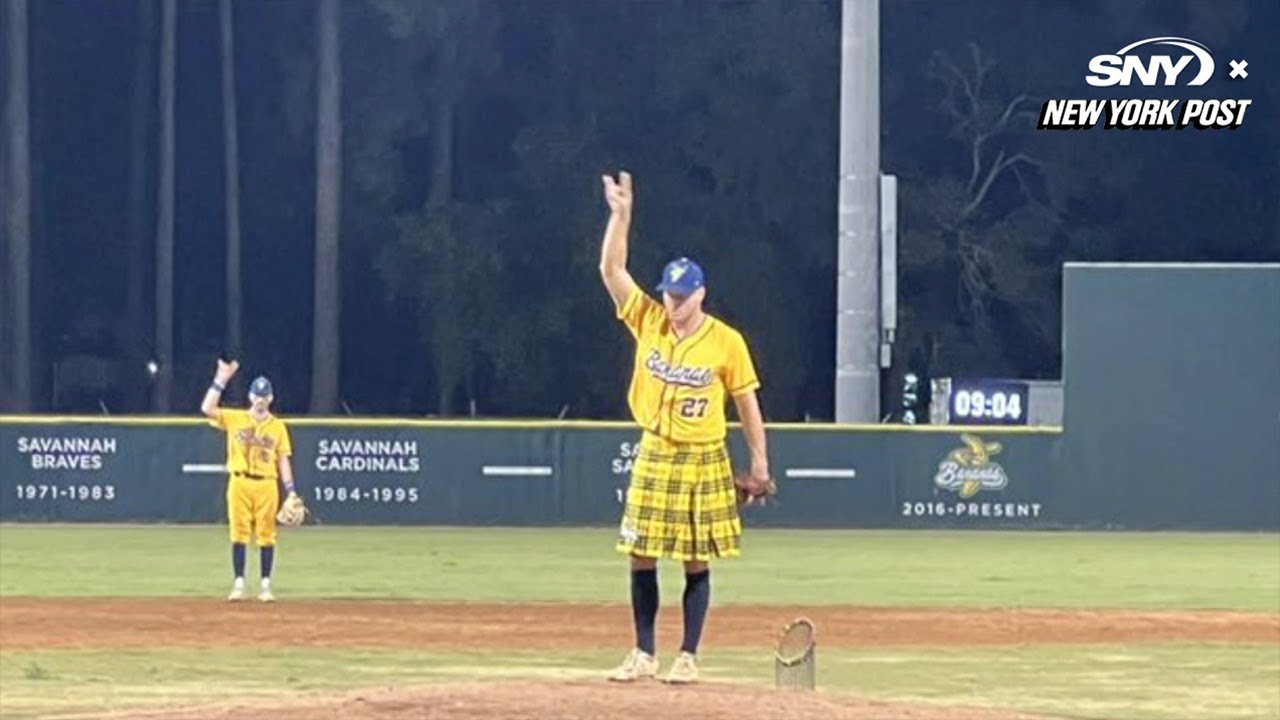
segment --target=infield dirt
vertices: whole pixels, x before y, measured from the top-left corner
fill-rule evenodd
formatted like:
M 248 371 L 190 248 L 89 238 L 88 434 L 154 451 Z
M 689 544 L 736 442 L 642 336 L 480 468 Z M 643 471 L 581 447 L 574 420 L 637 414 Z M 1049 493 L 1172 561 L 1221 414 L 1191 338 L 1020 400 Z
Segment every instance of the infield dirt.
M 0 648 L 7 650 L 179 648 L 373 648 L 445 651 L 516 651 L 617 650 L 619 659 L 631 643 L 630 608 L 623 605 L 561 604 L 452 604 L 385 601 L 285 601 L 277 604 L 177 598 L 36 599 L 0 598 Z M 622 687 L 602 680 L 494 680 L 288 697 L 254 703 L 137 710 L 93 717 L 226 718 L 266 714 L 278 720 L 309 718 L 484 720 L 498 719 L 679 717 L 721 719 L 836 720 L 971 718 L 975 720 L 1017 720 L 1034 716 L 1007 710 L 881 702 L 843 694 L 799 693 L 711 680 L 692 687 L 669 687 L 652 681 Z M 1280 642 L 1280 615 L 1213 611 L 1134 612 L 1130 611 L 915 609 L 838 606 L 735 606 L 713 607 L 704 639 L 704 653 L 713 654 L 717 648 L 759 649 L 765 658 L 784 624 L 800 615 L 816 622 L 818 647 L 921 646 L 943 647 L 1136 642 Z M 659 647 L 672 648 L 679 644 L 680 612 L 667 606 L 659 616 Z M 251 638 L 227 633 L 226 628 L 251 621 L 274 629 Z
M 453 604 L 413 602 L 299 600 L 270 604 L 182 598 L 107 599 L 0 598 L 0 645 L 7 650 L 77 648 L 204 647 L 335 647 L 486 650 L 491 649 L 552 650 L 617 648 L 623 654 L 631 642 L 630 606 L 586 604 Z M 1142 642 L 1280 642 L 1280 615 L 1229 611 L 1157 611 L 911 609 L 844 606 L 728 606 L 712 607 L 703 641 L 709 652 L 718 647 L 772 647 L 777 633 L 791 620 L 802 615 L 816 622 L 819 645 L 830 647 L 899 646 L 983 646 L 1016 644 Z M 664 607 L 659 616 L 659 646 L 679 645 L 680 620 L 679 608 Z M 224 630 L 249 619 L 272 626 L 274 632 L 247 639 Z

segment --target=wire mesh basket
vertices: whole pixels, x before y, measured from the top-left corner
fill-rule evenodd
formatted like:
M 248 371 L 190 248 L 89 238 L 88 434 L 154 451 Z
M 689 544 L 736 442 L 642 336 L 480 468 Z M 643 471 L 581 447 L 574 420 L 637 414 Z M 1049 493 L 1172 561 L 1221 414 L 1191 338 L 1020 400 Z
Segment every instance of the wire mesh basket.
M 775 681 L 778 688 L 813 690 L 816 686 L 816 629 L 813 623 L 806 618 L 798 618 L 786 626 L 779 637 L 775 651 Z

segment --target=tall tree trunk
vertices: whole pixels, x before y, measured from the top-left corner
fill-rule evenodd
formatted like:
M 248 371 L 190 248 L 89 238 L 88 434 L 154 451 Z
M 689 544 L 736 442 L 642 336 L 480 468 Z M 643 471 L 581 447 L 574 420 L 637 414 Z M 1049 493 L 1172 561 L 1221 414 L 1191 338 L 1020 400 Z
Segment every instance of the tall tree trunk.
M 126 274 L 126 320 L 128 343 L 142 355 L 151 346 L 147 315 L 146 290 L 148 282 L 147 261 L 149 251 L 147 212 L 148 166 L 150 154 L 148 150 L 150 107 L 153 74 L 154 0 L 139 0 L 137 33 L 134 39 L 135 54 L 132 86 L 130 140 L 128 243 Z
M 238 138 L 234 65 L 235 61 L 232 8 L 231 0 L 220 0 L 221 50 L 222 79 L 221 84 L 223 113 L 225 222 L 227 239 L 226 284 L 227 305 L 226 328 L 228 349 L 232 356 L 238 358 L 242 353 L 241 320 L 242 301 L 241 286 L 241 252 L 239 192 Z
M 340 306 L 339 256 L 338 252 L 341 192 L 341 65 L 339 35 L 339 6 L 337 0 L 322 0 L 319 6 L 318 35 L 316 194 L 316 215 L 313 348 L 311 402 L 311 413 L 332 413 L 336 407 L 340 348 L 338 333 Z
M 455 102 L 448 91 L 440 93 L 433 106 L 431 131 L 433 163 L 428 205 L 433 208 L 445 206 L 453 200 Z
M 160 366 L 153 393 L 153 410 L 161 413 L 169 411 L 175 360 L 173 326 L 175 162 L 176 7 L 175 0 L 162 0 L 162 39 L 159 86 L 161 125 L 159 176 L 158 217 L 156 232 L 156 327 L 155 334 L 156 352 Z
M 432 164 L 430 186 L 427 202 L 428 212 L 446 210 L 453 197 L 454 101 L 453 92 L 456 46 L 453 40 L 445 38 L 439 57 L 441 86 L 435 95 L 431 110 L 431 150 Z M 454 356 L 463 351 L 459 346 L 464 340 L 448 330 L 445 323 L 456 322 L 456 314 L 449 312 L 437 313 L 438 321 L 434 324 L 432 351 L 436 356 L 436 374 L 439 385 L 437 411 L 442 418 L 452 414 L 452 399 L 458 383 Z M 436 292 L 445 291 L 437 300 L 437 307 L 453 301 L 446 288 L 434 288 Z
M 29 126 L 28 25 L 27 0 L 8 0 L 8 63 L 9 71 L 6 110 L 8 130 L 8 160 L 6 190 L 7 196 L 8 274 L 6 304 L 9 310 L 7 353 L 9 367 L 9 389 L 8 406 L 20 413 L 31 409 L 31 320 L 30 285 L 31 255 L 31 188 Z
M 433 321 L 432 344 L 435 375 L 437 386 L 437 412 L 440 417 L 448 417 L 453 413 L 452 408 L 461 373 L 459 359 L 464 351 L 462 345 L 465 341 L 458 329 L 459 316 L 450 306 L 455 304 L 453 300 L 455 288 L 441 288 L 443 297 L 433 305 L 436 309 Z M 454 324 L 446 327 L 446 323 Z
M 443 375 L 437 379 L 440 384 L 438 390 L 438 413 L 439 417 L 448 417 L 452 414 L 451 405 L 451 400 L 454 388 L 452 378 L 446 378 Z
M 453 200 L 455 108 L 458 91 L 457 78 L 459 68 L 460 40 L 456 36 L 448 35 L 441 39 L 437 60 L 438 89 L 434 92 L 431 113 L 432 167 L 428 206 L 439 207 L 449 203 Z
M 8 189 L 9 178 L 8 159 L 9 155 L 8 142 L 8 122 L 3 107 L 0 107 L 0 130 L 3 134 L 0 156 L 0 412 L 10 411 L 10 396 L 13 389 L 11 376 L 10 333 L 11 307 L 9 299 L 9 240 L 9 209 L 6 201 L 10 196 Z M 0 32 L 8 26 L 0 23 Z

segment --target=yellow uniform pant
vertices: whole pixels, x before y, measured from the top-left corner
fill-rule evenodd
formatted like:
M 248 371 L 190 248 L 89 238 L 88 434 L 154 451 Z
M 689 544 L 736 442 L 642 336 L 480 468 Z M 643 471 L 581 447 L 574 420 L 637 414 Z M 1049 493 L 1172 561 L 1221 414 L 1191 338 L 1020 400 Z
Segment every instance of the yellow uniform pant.
M 233 475 L 229 479 L 227 490 L 227 503 L 230 538 L 233 543 L 248 544 L 252 535 L 256 533 L 257 545 L 261 547 L 275 546 L 277 537 L 276 516 L 279 505 L 279 493 L 275 478 L 256 479 Z

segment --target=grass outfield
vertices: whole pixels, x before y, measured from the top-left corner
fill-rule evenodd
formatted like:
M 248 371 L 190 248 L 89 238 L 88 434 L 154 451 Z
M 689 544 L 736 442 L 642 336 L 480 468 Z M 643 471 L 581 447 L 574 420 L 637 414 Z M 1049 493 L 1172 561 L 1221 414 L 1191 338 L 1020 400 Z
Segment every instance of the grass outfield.
M 1280 536 L 1273 534 L 1144 534 L 750 530 L 742 557 L 716 564 L 716 603 L 968 607 L 1187 609 L 1225 609 L 1280 612 Z M 446 600 L 485 602 L 627 602 L 625 560 L 613 552 L 611 529 L 505 529 L 307 527 L 284 534 L 277 554 L 276 587 L 284 597 Z M 0 596 L 218 596 L 229 584 L 229 547 L 224 528 L 209 526 L 92 526 L 0 525 Z M 666 585 L 680 582 L 679 565 L 666 562 L 662 577 Z M 257 557 L 250 553 L 250 574 L 256 573 Z
M 716 566 L 716 603 L 811 605 L 842 604 L 911 607 L 1213 609 L 1280 615 L 1280 539 L 1277 535 L 802 531 L 750 530 L 745 557 Z M 879 699 L 1018 708 L 1062 717 L 1149 720 L 1280 718 L 1280 642 L 1259 643 L 1151 643 L 982 647 L 819 648 L 819 686 Z M 443 652 L 413 650 L 174 648 L 14 650 L 0 647 L 0 717 L 33 718 L 69 711 L 268 697 L 356 688 L 507 676 L 564 678 L 595 677 L 621 654 L 618 647 L 539 654 L 519 651 Z M 440 529 L 309 527 L 284 535 L 276 585 L 284 601 L 307 598 L 388 598 L 488 602 L 627 602 L 625 572 L 608 529 Z M 0 600 L 21 596 L 222 596 L 228 586 L 226 529 L 207 526 L 84 526 L 0 525 Z M 739 649 L 706 654 L 702 666 L 707 677 L 771 684 L 773 668 L 766 652 Z M 664 587 L 679 588 L 679 569 L 671 564 L 664 569 Z M 679 603 L 679 592 L 666 592 L 667 604 Z

